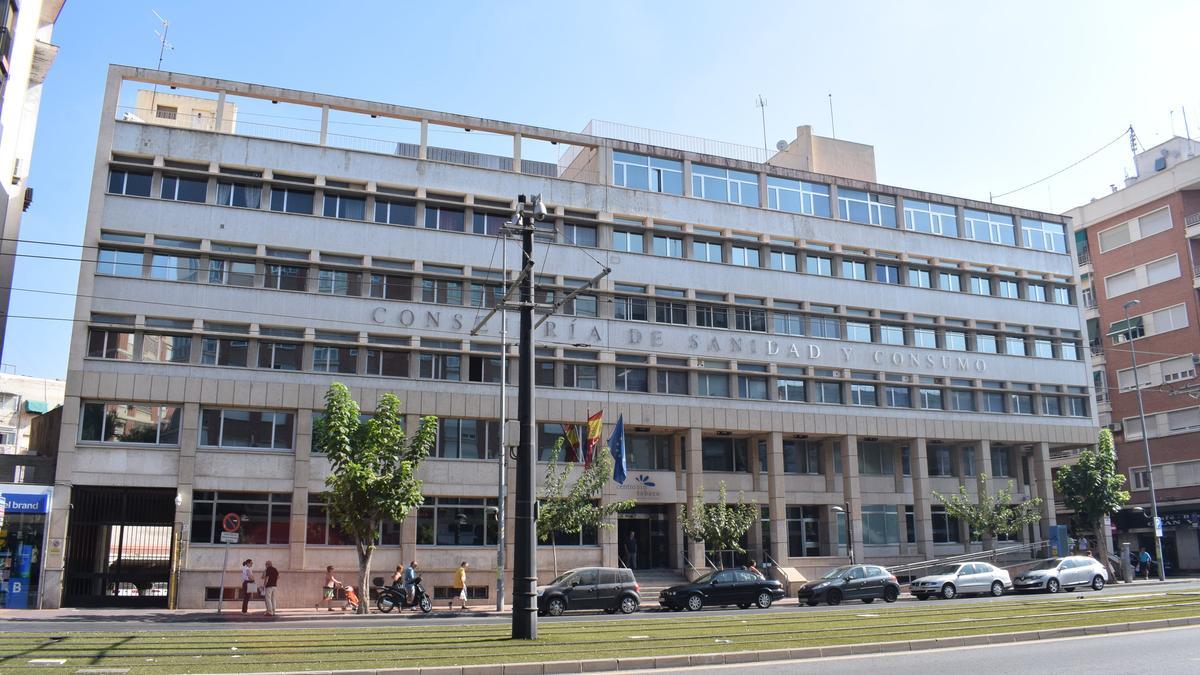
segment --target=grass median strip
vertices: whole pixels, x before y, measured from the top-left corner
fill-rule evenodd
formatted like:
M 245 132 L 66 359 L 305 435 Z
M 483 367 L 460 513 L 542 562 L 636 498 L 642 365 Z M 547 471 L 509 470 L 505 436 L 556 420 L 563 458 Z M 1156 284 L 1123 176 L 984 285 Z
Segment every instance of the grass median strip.
M 507 625 L 461 626 L 395 626 L 360 628 L 243 631 L 229 630 L 160 633 L 148 632 L 29 634 L 0 635 L 0 672 L 68 673 L 83 669 L 126 669 L 135 674 L 345 669 L 529 662 L 825 646 L 1089 626 L 1169 618 L 1200 617 L 1200 594 L 1181 593 L 1126 597 L 1002 602 L 954 606 L 946 602 L 914 608 L 892 607 L 863 616 L 857 611 L 816 612 L 789 608 L 766 613 L 739 616 L 685 615 L 668 619 L 601 619 L 585 622 L 543 622 L 538 642 L 511 641 Z M 33 665 L 35 659 L 65 659 L 64 665 Z

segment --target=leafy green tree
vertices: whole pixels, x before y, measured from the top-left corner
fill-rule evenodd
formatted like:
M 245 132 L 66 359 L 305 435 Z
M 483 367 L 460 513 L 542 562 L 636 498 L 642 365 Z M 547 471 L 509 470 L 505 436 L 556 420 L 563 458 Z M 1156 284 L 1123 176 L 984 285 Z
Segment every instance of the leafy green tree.
M 614 461 L 607 449 L 599 450 L 593 463 L 585 469 L 572 484 L 570 478 L 575 465 L 571 462 L 560 466 L 557 459 L 562 442 L 560 438 L 547 468 L 540 498 L 537 525 L 537 535 L 541 542 L 551 541 L 554 563 L 554 575 L 558 576 L 557 548 L 553 538 L 555 532 L 578 535 L 585 528 L 613 528 L 612 516 L 635 507 L 636 500 L 629 499 L 600 504 L 598 498 L 607 482 L 611 479 Z
M 972 498 L 961 484 L 957 494 L 944 495 L 935 491 L 933 495 L 942 502 L 948 515 L 962 520 L 967 523 L 972 532 L 978 533 L 982 536 L 985 550 L 993 550 L 996 536 L 1001 534 L 1014 535 L 1024 527 L 1039 521 L 1042 498 L 1034 497 L 1022 503 L 1013 504 L 1014 481 L 1008 481 L 1007 486 L 993 495 L 987 489 L 987 475 L 980 474 L 977 498 Z
M 718 502 L 705 503 L 703 488 L 697 493 L 691 506 L 682 504 L 680 518 L 683 532 L 686 537 L 698 543 L 704 543 L 708 550 L 724 551 L 729 550 L 746 553 L 740 543 L 741 537 L 759 520 L 759 508 L 755 502 L 743 503 L 740 492 L 737 504 L 729 505 L 725 481 L 720 482 Z
M 326 393 L 324 414 L 314 425 L 313 448 L 327 457 L 332 470 L 326 481 L 326 504 L 331 521 L 350 536 L 356 543 L 359 565 L 360 614 L 369 613 L 368 579 L 373 552 L 379 544 L 382 524 L 388 520 L 399 522 L 423 502 L 422 483 L 416 476 L 418 467 L 435 445 L 437 417 L 424 417 L 417 433 L 412 439 L 405 435 L 400 400 L 392 393 L 381 395 L 375 414 L 365 421 L 361 421 L 359 407 L 344 384 L 335 381 Z
M 1113 573 L 1109 561 L 1107 533 L 1103 531 L 1103 518 L 1120 510 L 1130 499 L 1130 493 L 1123 489 L 1126 479 L 1117 469 L 1112 434 L 1109 429 L 1100 429 L 1097 448 L 1085 448 L 1074 464 L 1064 467 L 1057 472 L 1054 482 L 1055 488 L 1063 498 L 1064 505 L 1073 510 L 1081 521 L 1091 526 L 1101 563 Z

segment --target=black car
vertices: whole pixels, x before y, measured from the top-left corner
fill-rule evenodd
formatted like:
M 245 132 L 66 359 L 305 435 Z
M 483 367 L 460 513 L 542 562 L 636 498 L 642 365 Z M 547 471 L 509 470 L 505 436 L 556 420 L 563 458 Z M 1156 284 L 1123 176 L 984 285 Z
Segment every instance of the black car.
M 802 586 L 798 593 L 799 601 L 813 607 L 823 601 L 831 605 L 841 604 L 842 600 L 859 599 L 866 604 L 880 598 L 889 603 L 893 602 L 899 597 L 900 589 L 896 577 L 879 565 L 850 565 L 836 568 L 826 573 L 821 579 L 809 582 Z
M 660 592 L 659 603 L 663 608 L 678 611 L 685 609 L 697 611 L 708 605 L 716 606 L 735 605 L 744 609 L 754 605 L 764 609 L 770 607 L 773 602 L 784 597 L 785 593 L 779 581 L 766 579 L 750 571 L 739 569 L 728 569 L 711 572 L 688 584 L 673 586 Z
M 631 569 L 621 568 L 588 567 L 571 570 L 561 575 L 549 584 L 538 588 L 538 614 L 557 616 L 568 610 L 603 610 L 610 614 L 619 611 L 628 615 L 637 610 L 640 604 L 639 586 Z

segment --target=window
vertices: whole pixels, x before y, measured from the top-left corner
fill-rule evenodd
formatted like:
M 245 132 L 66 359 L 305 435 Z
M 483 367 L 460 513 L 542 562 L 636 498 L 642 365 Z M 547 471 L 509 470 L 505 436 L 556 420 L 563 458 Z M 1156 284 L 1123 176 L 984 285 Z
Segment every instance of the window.
M 1031 394 L 1011 393 L 1009 396 L 1010 405 L 1008 411 L 1014 414 L 1033 414 L 1033 398 Z
M 802 315 L 776 311 L 773 314 L 774 334 L 800 336 L 804 335 L 804 321 Z
M 459 305 L 463 305 L 463 282 L 458 280 L 425 277 L 421 280 L 422 294 L 422 301 L 428 303 Z M 426 271 L 429 271 L 429 266 L 426 266 Z
M 595 226 L 577 224 L 565 222 L 563 226 L 563 242 L 578 246 L 593 247 L 597 246 L 597 230 Z
M 982 393 L 982 412 L 1005 413 L 1004 396 L 1002 392 L 986 391 Z
M 256 209 L 260 207 L 262 190 L 261 186 L 221 181 L 217 184 L 217 205 Z
M 694 164 L 692 168 L 692 196 L 708 200 L 723 201 L 751 206 L 759 206 L 758 178 L 756 174 Z
M 653 235 L 653 249 L 654 255 L 666 257 L 683 258 L 683 240 L 679 238 L 659 235 Z
M 622 152 L 613 152 L 613 184 L 617 186 L 679 195 L 683 195 L 683 175 L 681 162 L 631 154 Z
M 1059 397 L 1050 395 L 1044 395 L 1041 397 L 1042 405 L 1041 415 L 1059 416 L 1062 415 L 1061 400 Z
M 412 300 L 412 277 L 405 275 L 400 275 L 373 273 L 370 277 L 370 297 L 392 300 Z
M 895 198 L 888 195 L 882 195 L 844 188 L 839 188 L 838 193 L 839 210 L 840 218 L 848 221 L 896 228 Z
M 394 377 L 409 377 L 409 357 L 407 351 L 380 349 L 367 349 L 366 375 Z
M 88 357 L 121 360 L 133 360 L 134 332 L 97 329 L 92 327 L 89 331 L 88 350 Z
M 1010 465 L 1010 454 L 1008 450 L 1004 448 L 991 448 L 991 455 L 992 473 L 993 477 L 1012 477 Z
M 745 472 L 749 470 L 748 459 L 748 443 L 746 439 L 717 438 L 702 438 L 702 445 L 703 471 L 740 472 Z
M 860 472 L 865 475 L 894 475 L 894 449 L 890 446 L 880 443 L 863 441 L 859 445 Z
M 821 256 L 814 256 L 810 255 L 806 257 L 806 272 L 809 274 L 823 276 L 832 276 L 832 258 Z
M 438 420 L 438 434 L 436 446 L 436 457 L 444 459 L 495 459 L 499 457 L 500 447 L 500 427 L 498 421 L 488 420 L 454 419 L 442 418 Z
M 781 377 L 776 380 L 777 399 L 782 401 L 801 402 L 806 402 L 805 385 L 805 380 Z
M 912 330 L 913 340 L 913 346 L 918 347 L 932 349 L 937 349 L 937 344 L 936 333 L 934 329 L 926 328 L 915 328 Z
M 92 403 L 85 402 L 82 406 L 80 441 L 114 443 L 141 443 L 167 445 L 178 445 L 182 407 L 147 404 Z
M 506 216 L 495 214 L 490 214 L 477 211 L 473 215 L 473 233 L 482 235 L 497 236 L 500 232 L 506 220 Z
M 578 363 L 566 362 L 562 363 L 563 379 L 563 387 L 594 390 L 599 389 L 598 374 L 598 365 L 593 362 L 599 358 L 595 352 L 565 351 L 564 358 L 577 360 L 594 361 L 590 363 Z
M 1135 269 L 1126 271 L 1105 277 L 1104 281 L 1107 299 L 1135 291 L 1139 288 Z
M 788 543 L 788 555 L 792 557 L 820 556 L 820 522 L 818 506 L 809 506 L 787 505 L 785 513 L 787 521 Z
M 881 505 L 863 505 L 861 511 L 863 544 L 868 545 L 886 545 L 899 543 L 898 515 L 897 506 Z
M 933 445 L 928 446 L 927 467 L 929 476 L 944 477 L 954 476 L 951 458 L 951 448 L 947 446 Z
M 1025 247 L 1033 249 L 1066 254 L 1065 226 L 1062 224 L 1022 218 L 1021 225 Z
M 1040 358 L 1054 358 L 1052 342 L 1049 340 L 1037 339 L 1033 341 L 1034 349 L 1034 356 Z
M 283 342 L 264 342 L 259 343 L 258 362 L 258 368 L 277 370 L 300 371 L 303 344 Z
M 756 248 L 735 245 L 731 247 L 731 263 L 739 266 L 756 267 L 760 267 L 759 260 L 759 250 Z
M 672 458 L 671 435 L 626 434 L 626 464 L 629 469 L 670 471 L 675 467 Z
M 910 387 L 887 385 L 884 387 L 886 406 L 894 408 L 908 408 L 912 407 L 911 394 Z
M 345 219 L 360 220 L 365 219 L 365 198 L 336 194 L 331 194 L 327 192 L 324 196 L 323 215 L 327 217 L 333 217 Z
M 702 396 L 717 397 L 730 397 L 729 382 L 729 376 L 725 373 L 719 373 L 700 372 L 698 375 L 698 384 L 699 390 L 698 395 Z
M 919 390 L 920 408 L 925 409 L 939 410 L 943 409 L 942 398 L 942 393 L 940 389 L 926 388 L 922 387 Z
M 760 400 L 767 400 L 768 396 L 767 376 L 759 376 L 738 374 L 737 378 L 738 384 L 738 397 L 743 399 Z
M 270 210 L 280 212 L 304 214 L 312 215 L 314 204 L 314 191 L 273 186 L 270 193 Z
M 820 474 L 820 447 L 818 443 L 799 440 L 784 440 L 782 445 L 785 473 L 813 475 Z
M 960 451 L 961 471 L 963 476 L 971 477 L 976 475 L 975 451 L 974 447 L 961 447 Z
M 689 379 L 688 372 L 683 370 L 672 370 L 660 368 L 664 359 L 660 358 L 659 363 L 660 367 L 657 371 L 657 393 L 662 394 L 676 394 L 687 395 L 689 392 Z
M 844 278 L 859 280 L 866 280 L 866 263 L 853 260 L 842 260 L 841 276 Z
M 495 514 L 497 507 L 496 498 L 426 497 L 424 504 L 417 511 L 417 544 L 439 546 L 495 546 L 498 536 L 498 531 Z
M 1180 273 L 1177 254 L 1172 256 L 1146 264 L 1145 268 L 1146 274 L 1146 287 L 1151 286 L 1171 280 L 1179 277 Z
M 816 337 L 834 339 L 840 339 L 840 326 L 839 321 L 836 317 L 811 315 L 809 318 L 809 336 Z
M 931 512 L 933 543 L 961 543 L 959 519 L 948 515 L 943 505 L 931 505 Z
M 687 306 L 685 302 L 669 300 L 660 297 L 655 299 L 655 306 L 656 322 L 661 323 L 684 325 L 688 324 L 687 311 Z
M 359 285 L 360 273 L 342 270 L 326 269 L 318 270 L 317 291 L 324 294 L 357 296 L 361 294 Z
M 877 406 L 876 385 L 852 383 L 850 386 L 850 402 L 853 405 L 866 406 Z
M 613 250 L 623 252 L 644 253 L 644 236 L 642 233 L 613 230 Z
M 972 391 L 956 389 L 951 389 L 947 391 L 949 405 L 948 409 L 955 411 L 975 411 L 974 395 Z
M 255 262 L 236 260 L 219 259 L 215 258 L 209 260 L 209 272 L 208 279 L 209 283 L 236 286 L 250 287 L 255 285 L 256 267 Z
M 972 276 L 970 278 L 970 291 L 972 294 L 983 295 L 991 295 L 991 286 L 990 279 L 986 277 Z
M 777 177 L 767 176 L 768 208 L 778 210 L 829 218 L 831 214 L 829 191 L 829 186 Z
M 452 381 L 461 381 L 461 355 L 454 353 L 437 353 L 422 351 L 419 356 L 419 378 Z M 430 340 L 422 340 L 422 347 L 433 349 L 458 350 L 462 346 L 457 342 L 450 342 Z
M 1040 302 L 1046 302 L 1046 287 L 1041 284 L 1031 284 L 1033 283 L 1027 285 L 1027 299 L 1031 301 Z M 1015 295 L 1010 297 L 1016 297 Z
M 375 222 L 396 225 L 415 226 L 416 217 L 416 205 L 411 203 L 382 199 L 377 197 L 375 205 Z
M 720 243 L 700 240 L 693 240 L 692 257 L 695 260 L 710 262 L 724 262 L 722 246 Z
M 931 288 L 931 276 L 929 270 L 910 268 L 908 271 L 908 285 L 923 288 Z
M 1016 245 L 1014 225 L 1012 216 L 996 214 L 968 209 L 964 213 L 964 234 L 966 238 L 981 241 L 1001 244 Z
M 997 284 L 997 296 L 1005 298 L 1015 299 L 1019 299 L 1018 282 L 1000 279 Z M 1042 290 L 1042 299 L 1044 302 L 1044 287 Z
M 758 307 L 753 307 L 735 306 L 734 310 L 735 320 L 735 329 L 745 331 L 766 332 L 766 313 L 765 309 Z M 737 302 L 744 302 L 745 299 L 738 298 Z
M 979 333 L 975 335 L 976 351 L 982 353 L 998 353 L 997 339 L 995 335 Z
M 191 542 L 203 544 L 219 544 L 222 530 L 222 521 L 227 513 L 240 514 L 242 523 L 239 533 L 239 543 L 243 545 L 285 545 L 289 543 L 292 493 L 262 493 L 195 491 L 193 499 Z
M 1004 339 L 1006 348 L 1005 353 L 1009 355 L 1018 356 L 1026 356 L 1026 346 L 1023 338 L 1010 336 L 1006 336 Z
M 114 194 L 149 197 L 151 193 L 152 174 L 121 169 L 112 169 L 110 172 L 108 192 Z
M 631 392 L 649 392 L 649 372 L 648 368 L 618 362 L 615 367 L 615 385 L 617 390 Z M 632 357 L 632 358 L 644 363 L 644 357 Z M 618 355 L 618 361 L 622 360 L 622 355 Z
M 938 289 L 956 292 L 961 291 L 961 277 L 956 273 L 938 272 Z
M 287 450 L 293 448 L 294 414 L 287 412 L 229 409 L 201 409 L 200 446 Z
M 728 308 L 723 306 L 696 303 L 696 325 L 702 327 L 727 329 L 729 327 L 728 318 Z
M 836 381 L 828 381 L 818 380 L 813 383 L 814 399 L 814 403 L 838 404 L 842 404 L 842 390 L 841 383 Z M 825 375 L 819 368 L 817 372 L 818 377 L 825 376 L 831 376 L 831 373 Z
M 899 268 L 897 265 L 883 264 L 875 264 L 875 281 L 882 283 L 893 284 L 899 284 Z
M 770 268 L 776 270 L 792 272 L 797 271 L 797 257 L 795 253 L 775 250 L 771 250 L 769 254 L 770 258 Z
M 280 290 L 302 291 L 306 290 L 307 278 L 307 268 L 301 267 L 277 264 L 267 264 L 264 284 L 265 288 Z
M 163 199 L 201 203 L 206 202 L 207 179 L 200 179 L 177 176 L 163 175 L 160 190 L 160 197 Z
M 1079 360 L 1078 348 L 1075 342 L 1067 341 L 1063 341 L 1060 345 L 1061 360 Z
M 235 367 L 246 367 L 249 343 L 247 339 L 207 337 L 203 337 L 201 343 L 201 364 Z
M 952 237 L 958 237 L 958 226 L 955 208 L 951 206 L 908 199 L 904 200 L 905 228 L 909 230 Z
M 1071 397 L 1067 399 L 1068 410 L 1067 413 L 1069 416 L 1082 417 L 1088 417 L 1087 398 Z
M 342 345 L 316 345 L 313 349 L 313 371 L 347 374 L 353 374 L 357 372 L 357 360 L 358 350 L 353 347 Z
M 329 515 L 325 494 L 310 494 L 308 498 L 305 543 L 311 545 L 347 546 L 354 545 L 354 539 L 335 524 Z
M 884 325 L 879 326 L 880 343 L 889 345 L 904 346 L 905 342 L 904 328 L 902 326 Z
M 106 249 L 99 249 L 97 264 L 97 274 L 131 277 L 140 277 L 142 271 L 143 253 L 139 251 L 133 251 Z
M 563 314 L 571 316 L 586 317 L 598 317 L 598 301 L 595 295 L 580 294 L 569 300 L 562 306 L 561 310 Z M 685 318 L 684 323 L 686 323 L 686 305 L 685 308 Z M 498 303 L 499 298 L 495 299 Z
M 141 360 L 145 362 L 180 363 L 190 363 L 192 337 L 185 335 L 177 335 L 145 333 L 143 337 Z
M 461 210 L 430 205 L 426 203 L 424 228 L 458 232 L 465 232 L 465 213 Z

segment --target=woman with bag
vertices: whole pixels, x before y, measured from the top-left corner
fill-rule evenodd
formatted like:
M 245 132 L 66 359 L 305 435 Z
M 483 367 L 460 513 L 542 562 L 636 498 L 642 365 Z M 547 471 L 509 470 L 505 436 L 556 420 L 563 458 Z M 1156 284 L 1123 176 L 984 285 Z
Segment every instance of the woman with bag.
M 257 592 L 257 588 L 252 571 L 252 559 L 245 559 L 242 565 L 242 581 L 241 585 L 242 593 L 242 604 L 241 613 L 247 613 L 250 597 Z

